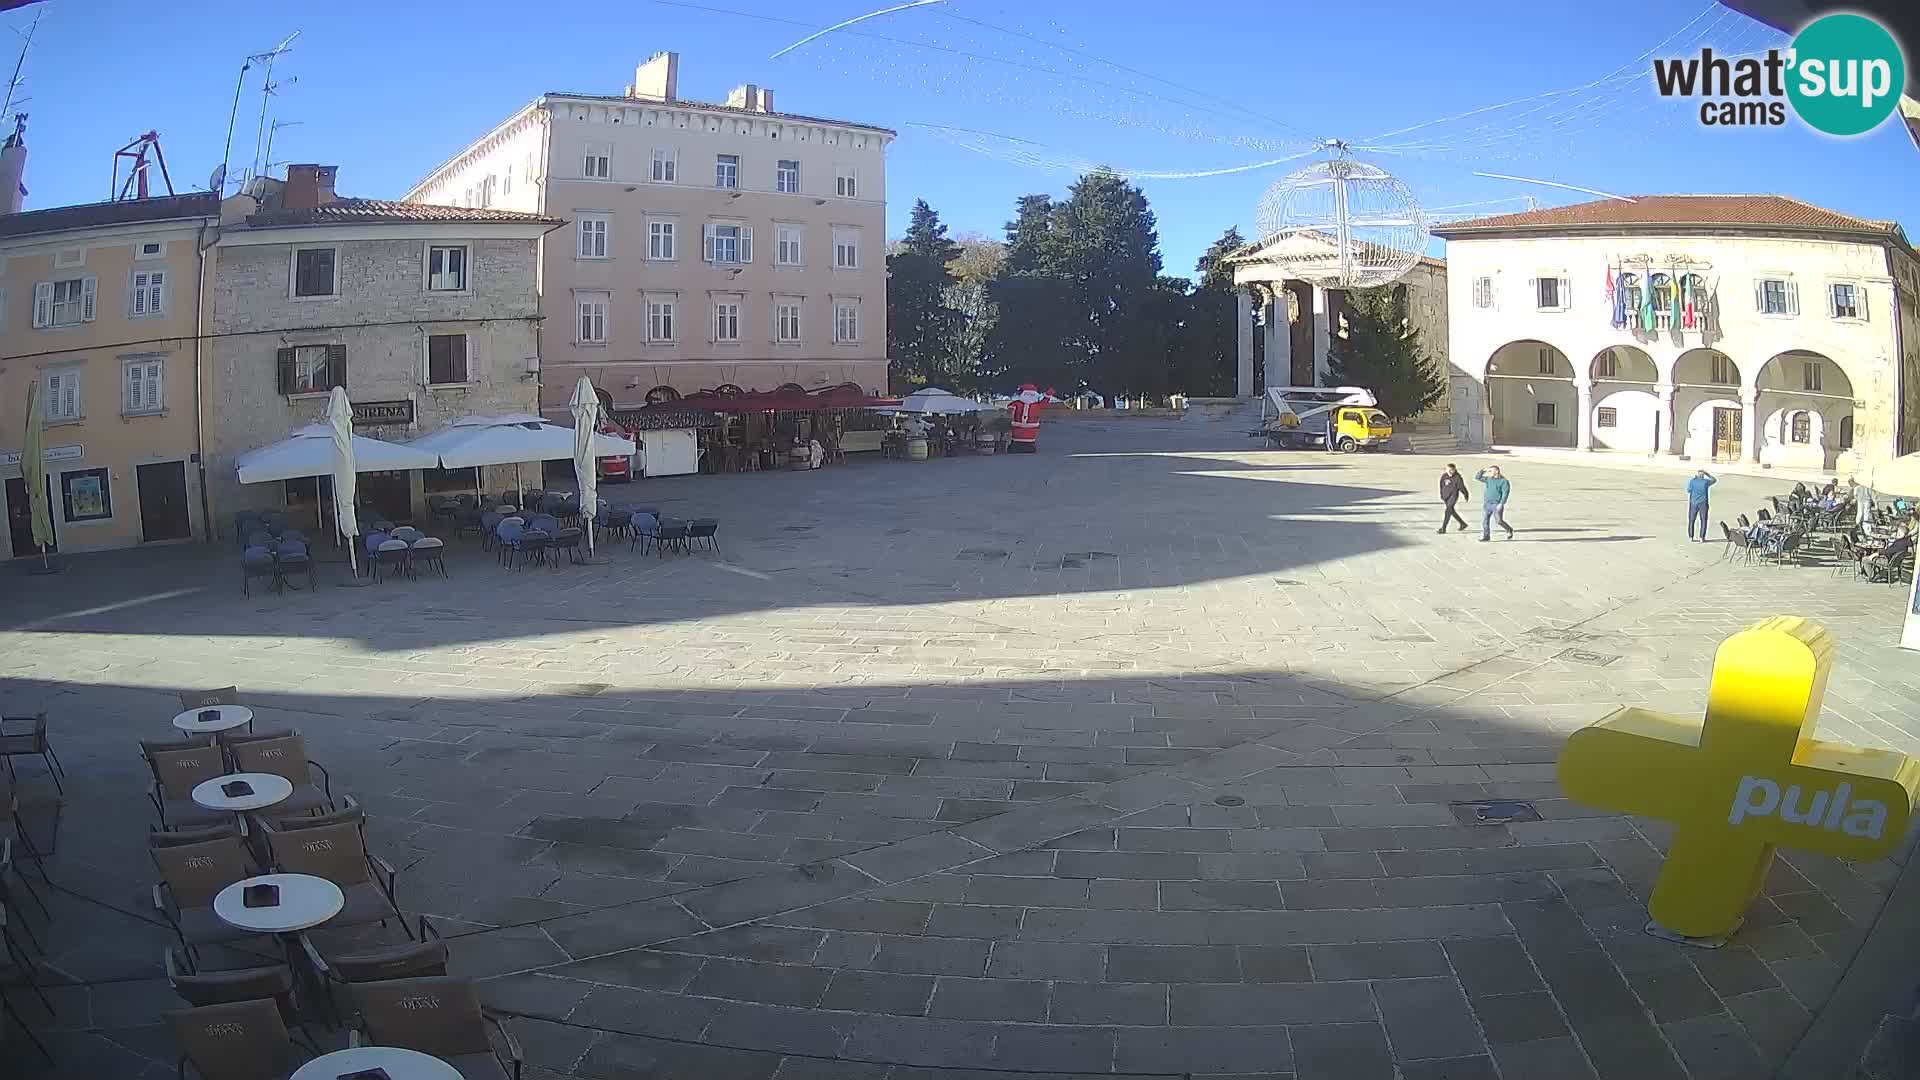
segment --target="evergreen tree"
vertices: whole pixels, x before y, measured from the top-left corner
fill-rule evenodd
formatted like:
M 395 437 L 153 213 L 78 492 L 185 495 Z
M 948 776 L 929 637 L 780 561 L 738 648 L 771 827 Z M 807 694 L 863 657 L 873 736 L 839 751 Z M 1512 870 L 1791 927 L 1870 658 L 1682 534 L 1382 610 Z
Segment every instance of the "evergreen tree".
M 950 347 L 955 373 L 953 389 L 957 391 L 990 388 L 993 382 L 986 362 L 988 342 L 998 321 L 998 308 L 989 295 L 990 284 L 999 274 L 1005 259 L 1005 244 L 976 234 L 956 238 L 961 254 L 948 266 L 955 282 L 946 290 L 946 304 L 956 312 Z
M 1409 419 L 1436 404 L 1445 392 L 1445 381 L 1436 363 L 1424 351 L 1418 333 L 1387 289 L 1372 289 L 1347 293 L 1347 337 L 1335 337 L 1329 347 L 1328 362 L 1332 384 L 1361 386 L 1375 393 L 1381 409 L 1394 419 Z
M 961 251 L 949 238 L 936 213 L 924 200 L 917 200 L 912 210 L 909 229 L 897 250 L 887 256 L 888 347 L 894 381 L 908 388 L 948 384 L 955 373 L 953 343 L 958 314 L 946 303 L 948 291 L 955 281 L 948 267 Z
M 1174 388 L 1191 396 L 1228 396 L 1237 392 L 1238 302 L 1228 257 L 1247 245 L 1237 228 L 1229 228 L 1203 254 L 1194 267 L 1200 283 L 1188 298 L 1188 314 L 1176 347 L 1172 379 Z
M 1196 263 L 1195 271 L 1200 277 L 1200 287 L 1228 292 L 1233 291 L 1232 268 L 1225 260 L 1246 246 L 1247 242 L 1235 226 L 1227 229 L 1220 238 L 1213 242 Z

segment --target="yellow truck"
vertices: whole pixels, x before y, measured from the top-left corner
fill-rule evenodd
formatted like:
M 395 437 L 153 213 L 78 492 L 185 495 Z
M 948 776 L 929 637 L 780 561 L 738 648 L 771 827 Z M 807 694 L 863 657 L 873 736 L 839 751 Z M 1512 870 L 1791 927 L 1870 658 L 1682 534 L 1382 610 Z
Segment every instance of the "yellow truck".
M 1268 439 L 1273 447 L 1283 449 L 1320 449 L 1348 453 L 1384 447 L 1393 434 L 1391 423 L 1370 391 L 1357 387 L 1283 387 L 1269 387 L 1262 401 L 1262 428 L 1249 434 Z

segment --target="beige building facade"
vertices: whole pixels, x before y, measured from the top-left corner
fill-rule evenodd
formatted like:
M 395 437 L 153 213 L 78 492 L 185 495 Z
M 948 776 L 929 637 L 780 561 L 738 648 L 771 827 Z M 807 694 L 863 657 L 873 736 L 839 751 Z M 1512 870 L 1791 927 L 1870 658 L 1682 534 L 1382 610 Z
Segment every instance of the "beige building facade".
M 542 236 L 562 223 L 519 212 L 337 197 L 332 166 L 293 165 L 285 183 L 267 180 L 226 201 L 210 295 L 213 334 L 208 361 L 208 461 L 214 521 L 225 524 L 236 510 L 284 509 L 299 524 L 318 524 L 317 483 L 308 479 L 240 485 L 235 469 L 237 457 L 323 419 L 331 387 L 344 385 L 354 406 L 356 433 L 393 442 L 408 442 L 466 415 L 532 414 L 538 410 L 538 246 Z M 469 470 L 361 474 L 358 498 L 369 520 L 424 521 L 430 492 L 497 492 L 540 477 L 538 462 Z
M 1435 231 L 1448 240 L 1453 431 L 1463 446 L 1526 445 L 1678 456 L 1702 462 L 1727 461 L 1841 472 L 1920 448 L 1920 261 L 1896 224 L 1856 218 L 1780 196 L 1686 195 L 1600 201 L 1450 224 Z
M 66 207 L 0 215 L 0 494 L 10 530 L 0 558 L 35 555 L 19 458 L 28 384 L 41 383 L 46 470 L 57 549 L 73 553 L 188 540 L 206 535 L 199 387 L 204 377 L 203 343 L 198 336 L 207 316 L 201 283 L 208 274 L 206 248 L 217 228 L 218 203 L 210 193 Z
M 680 98 L 677 54 L 662 52 L 638 68 L 634 84 L 620 97 L 549 93 L 531 103 L 413 186 L 406 200 L 520 211 L 565 220 L 569 227 L 542 240 L 540 257 L 542 404 L 550 416 L 563 412 L 575 378 L 586 373 L 622 407 L 730 384 L 752 392 L 792 385 L 810 390 L 849 382 L 876 394 L 886 389 L 885 152 L 895 133 L 881 128 L 774 111 L 772 91 L 743 85 L 722 106 Z

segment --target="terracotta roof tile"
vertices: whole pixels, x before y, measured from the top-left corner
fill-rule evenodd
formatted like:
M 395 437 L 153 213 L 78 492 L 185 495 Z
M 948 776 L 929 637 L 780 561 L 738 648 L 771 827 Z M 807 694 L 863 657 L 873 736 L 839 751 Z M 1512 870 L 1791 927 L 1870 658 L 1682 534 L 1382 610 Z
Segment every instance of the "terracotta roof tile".
M 112 225 L 132 224 L 218 216 L 218 200 L 211 192 L 191 194 L 50 208 L 0 216 L 0 237 L 25 236 Z
M 1779 195 L 1688 194 L 1635 196 L 1631 202 L 1607 199 L 1448 223 L 1431 230 L 1442 238 L 1472 232 L 1514 229 L 1549 231 L 1556 227 L 1629 226 L 1724 226 L 1779 227 L 1828 231 L 1900 233 L 1897 223 L 1858 218 Z
M 277 209 L 249 215 L 246 223 L 252 227 L 341 224 L 394 223 L 530 224 L 559 224 L 558 220 L 535 214 L 484 208 L 473 208 L 361 198 L 342 198 L 313 209 Z

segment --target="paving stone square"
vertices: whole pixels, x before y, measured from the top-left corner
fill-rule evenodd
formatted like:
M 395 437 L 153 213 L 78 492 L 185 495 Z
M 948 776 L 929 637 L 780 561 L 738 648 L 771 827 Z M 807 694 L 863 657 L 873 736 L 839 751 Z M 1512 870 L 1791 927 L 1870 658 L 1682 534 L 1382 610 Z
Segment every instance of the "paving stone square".
M 1825 622 L 1839 645 L 1818 734 L 1867 746 L 1920 751 L 1920 664 L 1896 648 L 1902 593 L 1817 566 L 1745 566 L 1685 537 L 1682 473 L 1511 459 L 1513 541 L 1438 534 L 1437 473 L 1451 459 L 1471 475 L 1482 459 L 1433 451 L 1339 456 L 1262 450 L 1231 420 L 1114 419 L 1049 422 L 1037 456 L 855 463 L 815 472 L 677 478 L 603 487 L 613 501 L 721 519 L 721 554 L 655 556 L 610 541 L 605 564 L 506 572 L 469 540 L 450 544 L 449 577 L 343 588 L 344 566 L 323 565 L 318 590 L 242 597 L 231 541 L 77 558 L 56 578 L 0 565 L 0 705 L 10 717 L 45 710 L 67 777 L 59 804 L 37 758 L 14 762 L 28 828 L 49 843 L 50 918 L 20 910 L 54 1014 L 17 986 L 6 993 L 59 1063 L 16 1056 L 21 1077 L 171 1077 L 161 953 L 175 938 L 151 904 L 149 777 L 137 740 L 168 736 L 179 691 L 235 686 L 261 728 L 297 728 L 334 788 L 364 807 L 369 847 L 399 870 L 399 906 L 447 936 L 454 973 L 473 976 L 525 1046 L 529 1077 L 989 1078 L 994 1077 L 1623 1078 L 1764 1076 L 1790 1052 L 1859 951 L 1905 859 L 1860 864 L 1784 850 L 1742 930 L 1721 950 L 1686 949 L 1644 935 L 1644 905 L 1670 830 L 1564 799 L 1553 766 L 1566 735 L 1623 704 L 1697 715 L 1717 643 L 1760 617 L 1784 612 Z M 1786 482 L 1729 475 L 1715 488 L 1714 519 L 1750 513 Z M 1480 825 L 1457 805 L 1523 800 L 1538 818 Z M 323 953 L 397 939 L 378 929 L 316 934 Z M 207 949 L 209 967 L 249 961 L 244 951 Z

